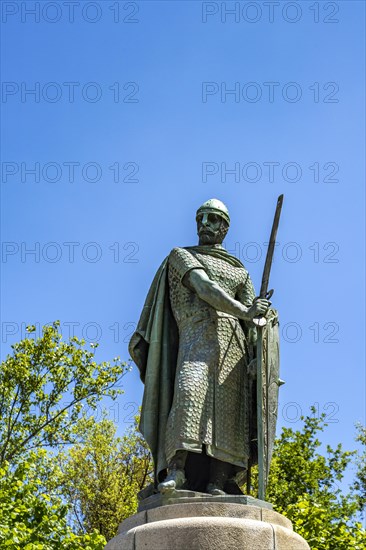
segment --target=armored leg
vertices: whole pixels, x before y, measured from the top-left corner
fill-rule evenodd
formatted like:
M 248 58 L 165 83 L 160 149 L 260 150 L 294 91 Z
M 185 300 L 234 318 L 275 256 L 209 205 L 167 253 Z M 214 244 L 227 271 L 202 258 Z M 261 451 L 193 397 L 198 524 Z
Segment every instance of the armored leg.
M 168 468 L 168 474 L 164 481 L 158 485 L 158 490 L 163 493 L 177 489 L 181 489 L 186 481 L 185 473 L 184 469 L 187 456 L 187 451 L 178 450 L 170 462 Z
M 231 473 L 232 468 L 231 464 L 214 459 L 211 459 L 209 482 L 206 489 L 207 493 L 214 495 L 222 495 L 226 494 L 223 488 Z

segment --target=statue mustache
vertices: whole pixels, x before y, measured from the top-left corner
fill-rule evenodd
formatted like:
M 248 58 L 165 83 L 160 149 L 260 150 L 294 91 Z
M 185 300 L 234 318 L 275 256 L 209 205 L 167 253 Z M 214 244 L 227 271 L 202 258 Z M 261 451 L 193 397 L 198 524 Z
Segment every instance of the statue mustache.
M 215 232 L 205 227 L 203 227 L 199 230 L 199 234 L 203 233 L 213 235 L 215 235 Z

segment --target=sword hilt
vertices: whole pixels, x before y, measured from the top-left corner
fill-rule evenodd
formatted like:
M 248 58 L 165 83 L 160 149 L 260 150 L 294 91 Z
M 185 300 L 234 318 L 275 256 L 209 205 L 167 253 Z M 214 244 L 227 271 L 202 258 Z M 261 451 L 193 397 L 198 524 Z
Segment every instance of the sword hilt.
M 265 326 L 267 323 L 266 318 L 262 316 L 258 316 L 254 318 L 253 319 L 252 321 L 256 326 L 261 327 Z M 265 294 L 264 298 L 268 300 L 271 298 L 274 292 L 274 289 L 268 290 Z
M 256 317 L 251 321 L 258 327 L 262 327 L 266 326 L 267 322 L 265 317 Z

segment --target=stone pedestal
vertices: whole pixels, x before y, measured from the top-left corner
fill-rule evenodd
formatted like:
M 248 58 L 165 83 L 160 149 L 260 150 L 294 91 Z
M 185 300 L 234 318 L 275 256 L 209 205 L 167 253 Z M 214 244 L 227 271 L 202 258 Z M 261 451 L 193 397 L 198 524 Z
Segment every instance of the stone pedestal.
M 206 495 L 199 500 L 185 497 L 184 502 L 168 503 L 164 505 L 149 502 L 149 508 L 141 511 L 122 522 L 117 535 L 106 545 L 105 550 L 257 550 L 311 550 L 303 538 L 293 532 L 291 521 L 270 509 L 270 504 L 266 507 L 242 503 L 235 503 L 232 499 L 243 497 L 230 497 L 230 502 L 225 501 L 225 497 L 221 502 Z

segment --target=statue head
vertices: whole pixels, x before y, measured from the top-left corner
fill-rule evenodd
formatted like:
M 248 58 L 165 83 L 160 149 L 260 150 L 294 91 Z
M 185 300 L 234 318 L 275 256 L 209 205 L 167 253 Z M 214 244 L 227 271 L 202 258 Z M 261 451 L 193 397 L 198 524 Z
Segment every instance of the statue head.
M 199 237 L 199 245 L 206 245 L 221 244 L 223 241 L 229 229 L 230 219 L 228 210 L 224 203 L 217 199 L 210 199 L 201 205 L 197 211 L 196 215 L 197 227 L 197 233 Z

